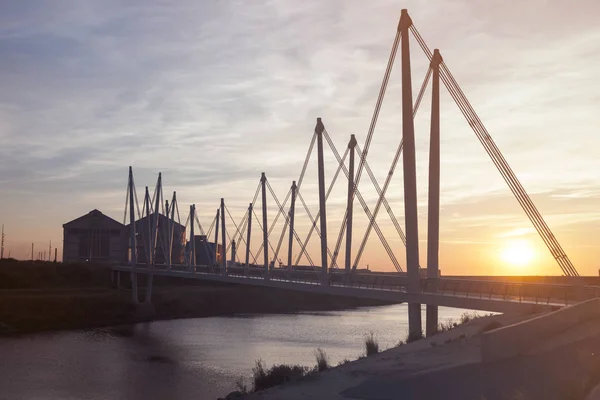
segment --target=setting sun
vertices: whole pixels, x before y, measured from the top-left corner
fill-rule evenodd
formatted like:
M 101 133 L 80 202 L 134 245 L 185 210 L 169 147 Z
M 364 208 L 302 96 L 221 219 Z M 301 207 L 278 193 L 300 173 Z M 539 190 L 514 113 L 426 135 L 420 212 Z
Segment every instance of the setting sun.
M 525 266 L 529 264 L 533 259 L 535 255 L 535 251 L 533 247 L 529 241 L 525 240 L 515 240 L 507 243 L 501 252 L 501 257 L 503 261 L 511 265 L 516 266 Z

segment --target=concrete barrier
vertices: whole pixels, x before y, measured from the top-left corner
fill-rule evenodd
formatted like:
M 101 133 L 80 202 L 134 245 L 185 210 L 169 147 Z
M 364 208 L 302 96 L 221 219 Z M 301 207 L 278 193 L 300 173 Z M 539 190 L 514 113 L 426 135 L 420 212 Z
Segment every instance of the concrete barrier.
M 516 356 L 525 352 L 541 341 L 591 319 L 600 318 L 600 297 L 566 307 L 559 310 L 512 325 L 496 329 L 482 334 L 481 351 L 482 362 L 489 362 Z

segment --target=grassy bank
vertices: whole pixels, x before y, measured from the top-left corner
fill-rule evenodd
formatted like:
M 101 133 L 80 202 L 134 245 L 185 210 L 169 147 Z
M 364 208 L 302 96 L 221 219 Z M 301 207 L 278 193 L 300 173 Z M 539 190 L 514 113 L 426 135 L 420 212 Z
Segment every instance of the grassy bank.
M 1 260 L 0 265 L 0 333 L 21 333 L 60 329 L 71 329 L 113 325 L 139 321 L 131 301 L 127 274 L 122 274 L 122 285 L 121 289 L 111 288 L 110 269 L 103 266 L 85 264 L 77 265 Z M 165 319 L 218 316 L 239 313 L 286 313 L 302 311 L 320 311 L 344 309 L 363 306 L 388 304 L 380 301 L 289 291 L 274 288 L 196 281 L 174 278 L 155 277 L 152 301 L 155 309 L 155 319 Z M 143 287 L 140 291 L 140 299 L 144 296 Z M 141 277 L 141 284 L 145 285 L 145 277 Z

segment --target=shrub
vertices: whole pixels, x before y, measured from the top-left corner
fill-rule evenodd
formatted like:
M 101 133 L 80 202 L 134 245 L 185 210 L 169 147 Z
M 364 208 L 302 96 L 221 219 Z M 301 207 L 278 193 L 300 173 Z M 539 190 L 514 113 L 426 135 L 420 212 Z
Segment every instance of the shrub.
M 372 331 L 365 339 L 366 356 L 376 355 L 379 351 L 379 347 L 378 343 L 375 339 L 373 333 Z
M 325 351 L 320 348 L 315 349 L 316 366 L 316 370 L 320 372 L 329 368 L 329 366 L 327 358 Z
M 297 365 L 274 365 L 266 371 L 263 362 L 260 358 L 256 363 L 253 369 L 254 391 L 263 390 L 289 381 L 306 375 L 308 371 L 308 368 Z
M 460 320 L 460 324 L 463 324 L 471 321 L 477 318 L 481 318 L 480 317 L 476 312 L 464 312 L 461 316 Z
M 459 324 L 455 322 L 451 319 L 450 318 L 447 322 L 438 324 L 438 333 L 440 333 L 448 331 L 457 327 L 458 325 Z
M 346 359 L 344 359 L 338 363 L 337 366 L 340 366 L 346 364 L 350 362 L 350 360 Z

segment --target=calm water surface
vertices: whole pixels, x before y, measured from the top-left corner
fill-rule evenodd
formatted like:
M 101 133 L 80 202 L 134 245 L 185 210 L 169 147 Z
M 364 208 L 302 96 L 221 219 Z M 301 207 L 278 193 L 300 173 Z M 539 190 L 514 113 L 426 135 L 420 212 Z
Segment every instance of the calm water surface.
M 83 399 L 107 400 L 112 399 L 215 399 L 235 389 L 235 382 L 240 377 L 250 378 L 255 360 L 263 359 L 267 365 L 278 363 L 300 364 L 312 367 L 315 363 L 314 351 L 318 346 L 325 350 L 331 363 L 335 364 L 344 359 L 356 359 L 364 350 L 364 337 L 372 332 L 383 349 L 393 346 L 407 335 L 407 306 L 398 305 L 329 312 L 266 315 L 258 314 L 221 317 L 160 321 L 123 327 L 46 333 L 13 338 L 0 338 L 0 399 L 14 400 Z M 465 310 L 439 307 L 440 321 L 458 320 Z

